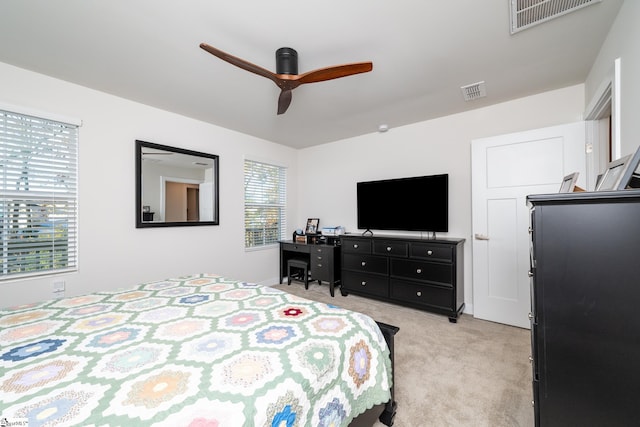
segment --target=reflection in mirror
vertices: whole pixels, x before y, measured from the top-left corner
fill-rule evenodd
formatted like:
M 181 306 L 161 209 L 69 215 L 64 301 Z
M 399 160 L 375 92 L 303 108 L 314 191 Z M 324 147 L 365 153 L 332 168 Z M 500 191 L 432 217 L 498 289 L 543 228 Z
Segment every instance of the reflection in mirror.
M 219 225 L 218 168 L 218 155 L 204 153 L 136 140 L 136 228 L 154 227 L 204 225 Z

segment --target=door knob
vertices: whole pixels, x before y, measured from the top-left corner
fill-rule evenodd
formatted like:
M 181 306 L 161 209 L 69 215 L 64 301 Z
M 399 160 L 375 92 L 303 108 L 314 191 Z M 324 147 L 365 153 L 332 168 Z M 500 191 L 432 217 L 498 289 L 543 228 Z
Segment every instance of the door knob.
M 489 237 L 486 235 L 481 234 L 477 233 L 476 232 L 475 236 L 474 236 L 476 240 L 489 240 Z

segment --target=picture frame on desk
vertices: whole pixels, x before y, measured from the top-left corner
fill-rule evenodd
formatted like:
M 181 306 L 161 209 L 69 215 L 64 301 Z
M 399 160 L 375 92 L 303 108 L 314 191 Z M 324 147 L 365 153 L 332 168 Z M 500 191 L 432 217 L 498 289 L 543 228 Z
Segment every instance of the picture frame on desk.
M 306 231 L 305 229 L 305 234 L 317 234 L 319 229 L 319 218 L 310 218 L 307 220 Z
M 627 182 L 622 182 L 624 176 L 628 176 L 627 172 L 631 165 L 630 166 L 631 155 L 627 155 L 619 159 L 609 162 L 605 171 L 596 188 L 596 191 L 609 191 L 622 189 L 626 188 Z M 635 170 L 634 166 L 631 170 Z
M 627 159 L 626 166 L 622 174 L 621 174 L 617 189 L 622 190 L 628 188 L 640 188 L 640 146 L 633 155 L 627 156 L 628 160 Z
M 576 186 L 577 179 L 579 174 L 578 172 L 574 172 L 574 173 L 568 175 L 564 177 L 559 190 L 560 193 L 566 193 L 573 192 Z

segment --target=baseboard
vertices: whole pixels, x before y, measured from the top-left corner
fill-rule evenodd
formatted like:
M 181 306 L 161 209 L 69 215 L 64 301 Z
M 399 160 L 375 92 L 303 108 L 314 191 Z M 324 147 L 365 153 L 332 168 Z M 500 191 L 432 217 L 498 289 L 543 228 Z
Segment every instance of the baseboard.
M 463 313 L 466 314 L 473 315 L 473 304 L 467 303 L 465 303 L 465 308 L 464 306 Z
M 276 285 L 280 283 L 278 277 L 274 277 L 274 278 L 269 279 L 258 282 L 256 282 L 257 284 L 270 287 Z

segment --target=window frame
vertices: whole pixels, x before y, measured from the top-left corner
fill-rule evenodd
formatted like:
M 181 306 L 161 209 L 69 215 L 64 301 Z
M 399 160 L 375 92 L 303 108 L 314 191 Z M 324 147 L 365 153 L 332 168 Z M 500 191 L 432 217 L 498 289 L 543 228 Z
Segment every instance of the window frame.
M 285 239 L 287 226 L 286 220 L 287 208 L 287 168 L 282 165 L 267 161 L 250 158 L 245 158 L 243 162 L 243 174 L 244 182 L 243 191 L 244 203 L 243 207 L 244 239 L 244 247 L 246 251 L 270 248 Z M 248 165 L 251 165 L 251 172 L 255 174 L 260 168 L 277 172 L 277 178 L 272 181 L 249 186 Z M 260 196 L 262 191 L 268 191 L 270 186 L 278 194 L 272 195 L 276 200 L 262 194 L 264 201 L 255 200 L 255 196 Z M 268 227 L 264 225 L 275 216 L 273 211 L 277 211 L 277 222 L 275 227 Z M 252 223 L 251 216 L 257 216 L 257 222 L 262 222 L 262 227 L 249 227 Z M 254 199 L 250 200 L 253 195 Z
M 42 276 L 51 276 L 78 270 L 78 234 L 79 146 L 81 121 L 25 108 L 0 104 L 0 191 L 4 195 L 0 200 L 0 234 L 2 238 L 0 249 L 0 282 Z M 15 173 L 23 174 L 27 172 L 26 184 L 19 185 Z

